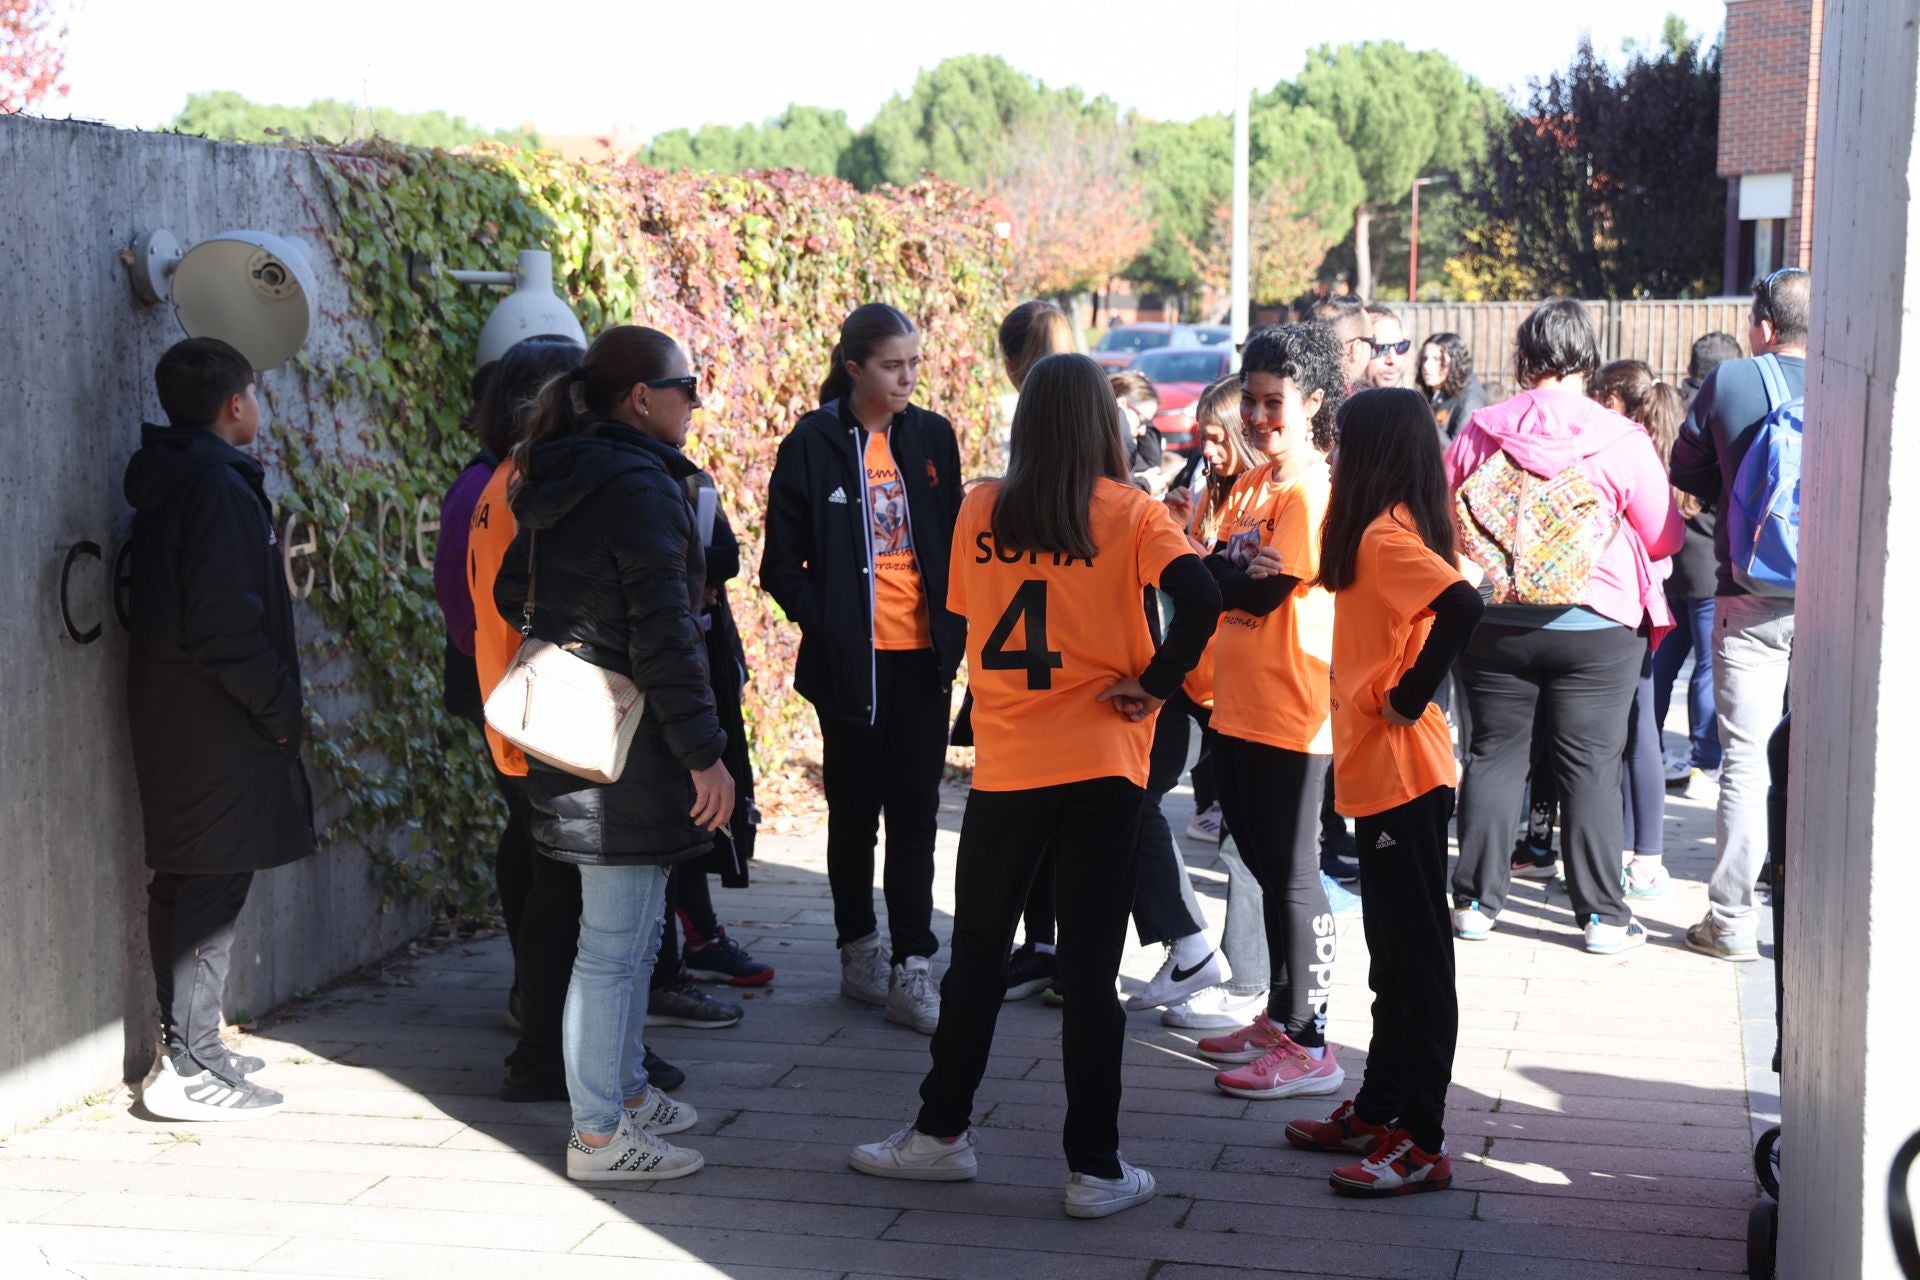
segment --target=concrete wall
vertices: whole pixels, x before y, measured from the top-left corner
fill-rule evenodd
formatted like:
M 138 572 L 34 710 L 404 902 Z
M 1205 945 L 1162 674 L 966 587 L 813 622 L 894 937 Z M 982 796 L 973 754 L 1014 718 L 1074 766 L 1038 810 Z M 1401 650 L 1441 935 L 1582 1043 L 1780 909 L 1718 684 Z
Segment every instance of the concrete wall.
M 354 327 L 344 285 L 322 248 L 326 190 L 309 160 L 291 152 L 0 116 L 0 478 L 0 781 L 0 1028 L 0 1134 L 36 1119 L 127 1073 L 145 1072 L 154 1038 L 138 804 L 124 728 L 125 634 L 111 610 L 108 569 L 130 526 L 120 480 L 142 419 L 162 420 L 150 377 L 156 359 L 182 333 L 169 307 L 137 303 L 117 253 L 146 227 L 165 226 L 187 246 L 224 229 L 250 228 L 297 236 L 312 246 L 324 317 L 307 350 L 324 358 L 370 340 Z M 425 912 L 418 905 L 384 910 L 360 852 L 331 848 L 303 863 L 257 878 L 235 949 L 227 1012 L 259 1011 L 379 956 L 422 930 Z M 80 630 L 100 624 L 100 639 L 83 645 L 63 635 L 61 573 L 70 547 L 98 543 L 105 559 L 76 561 L 65 591 Z M 307 410 L 287 371 L 263 378 L 272 414 L 288 422 Z M 316 637 L 319 624 L 302 605 L 302 636 Z M 263 452 L 272 471 L 272 425 Z
M 1830 0 L 1825 10 L 1813 327 L 1808 381 L 1801 568 L 1792 697 L 1794 715 L 1788 908 L 1783 953 L 1787 1047 L 1781 1084 L 1785 1148 L 1780 1275 L 1801 1279 L 1897 1275 L 1889 1240 L 1885 1189 L 1893 1151 L 1920 1123 L 1912 1066 L 1920 1057 L 1912 920 L 1920 889 L 1911 798 L 1915 724 L 1920 723 L 1920 675 L 1910 651 L 1920 627 L 1920 328 L 1908 326 L 1920 307 L 1920 207 L 1915 204 L 1916 67 L 1920 67 L 1920 0 Z

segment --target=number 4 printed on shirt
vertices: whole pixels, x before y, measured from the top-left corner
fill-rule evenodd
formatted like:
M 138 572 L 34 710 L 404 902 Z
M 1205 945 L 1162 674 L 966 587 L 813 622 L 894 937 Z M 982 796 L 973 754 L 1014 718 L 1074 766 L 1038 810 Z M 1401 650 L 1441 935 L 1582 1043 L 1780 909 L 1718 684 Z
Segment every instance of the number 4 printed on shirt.
M 1052 671 L 1063 666 L 1062 654 L 1047 648 L 1047 582 L 1031 578 L 1022 583 L 983 646 L 980 665 L 987 670 L 1025 670 L 1028 690 L 1046 690 L 1052 687 Z M 1024 618 L 1025 647 L 1009 653 L 1006 646 L 1015 626 Z

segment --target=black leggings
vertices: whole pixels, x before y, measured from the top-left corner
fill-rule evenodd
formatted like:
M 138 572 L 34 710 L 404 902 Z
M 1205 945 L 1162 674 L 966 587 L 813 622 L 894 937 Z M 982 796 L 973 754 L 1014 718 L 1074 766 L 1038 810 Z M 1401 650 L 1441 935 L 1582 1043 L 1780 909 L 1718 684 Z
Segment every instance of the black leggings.
M 1269 951 L 1276 967 L 1276 979 L 1270 990 L 1268 1013 L 1296 1043 L 1308 1048 L 1323 1047 L 1337 935 L 1320 872 L 1318 854 L 1324 788 L 1331 757 L 1295 752 L 1221 735 L 1216 747 L 1216 778 L 1226 824 L 1262 890 Z

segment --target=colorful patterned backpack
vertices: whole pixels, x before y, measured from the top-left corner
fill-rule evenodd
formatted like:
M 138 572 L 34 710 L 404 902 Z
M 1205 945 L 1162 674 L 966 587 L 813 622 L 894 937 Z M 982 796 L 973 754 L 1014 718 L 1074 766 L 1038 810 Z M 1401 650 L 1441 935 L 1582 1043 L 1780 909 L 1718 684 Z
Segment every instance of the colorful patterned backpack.
M 1455 493 L 1455 515 L 1463 553 L 1486 571 L 1493 603 L 1576 606 L 1587 602 L 1593 570 L 1618 531 L 1622 518 L 1577 462 L 1551 478 L 1538 477 L 1517 464 L 1502 450 L 1482 461 Z

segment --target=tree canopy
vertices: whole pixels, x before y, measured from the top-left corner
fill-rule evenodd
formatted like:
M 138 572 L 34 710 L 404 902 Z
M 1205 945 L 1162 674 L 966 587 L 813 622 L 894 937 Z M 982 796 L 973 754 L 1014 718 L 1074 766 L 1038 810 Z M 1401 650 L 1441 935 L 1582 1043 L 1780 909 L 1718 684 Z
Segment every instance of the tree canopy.
M 656 136 L 639 158 L 654 168 L 732 173 L 758 169 L 795 169 L 818 175 L 837 175 L 855 135 L 843 112 L 795 104 L 778 116 L 756 125 L 708 125 L 697 130 L 677 129 Z
M 68 88 L 60 79 L 64 66 L 66 30 L 55 28 L 53 10 L 49 0 L 0 0 L 0 114 L 16 112 L 32 107 L 52 96 L 64 96 Z
M 538 136 L 524 130 L 487 130 L 441 111 L 405 113 L 379 107 L 363 107 L 333 99 L 318 99 L 304 106 L 256 103 L 233 91 L 190 93 L 182 110 L 168 125 L 175 130 L 228 140 L 257 141 L 269 131 L 279 130 L 294 138 L 344 142 L 379 137 L 414 145 L 449 148 L 486 140 L 537 146 Z

